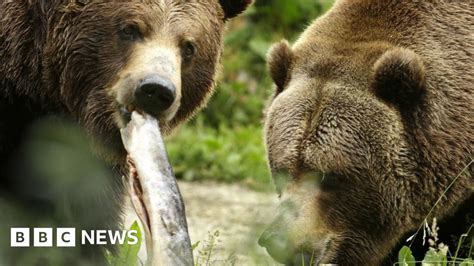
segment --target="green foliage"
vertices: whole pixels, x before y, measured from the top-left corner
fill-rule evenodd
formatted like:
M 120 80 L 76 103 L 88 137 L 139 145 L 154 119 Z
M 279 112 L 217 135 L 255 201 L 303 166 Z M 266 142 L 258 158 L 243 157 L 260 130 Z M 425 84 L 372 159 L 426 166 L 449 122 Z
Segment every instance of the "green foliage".
M 425 254 L 425 258 L 423 260 L 422 264 L 430 265 L 435 266 L 447 266 L 447 256 L 440 251 L 436 251 L 436 250 L 431 249 Z
M 133 230 L 137 231 L 138 243 L 131 245 L 127 241 L 122 245 L 119 246 L 118 252 L 116 256 L 113 256 L 109 251 L 106 255 L 108 261 L 110 266 L 127 266 L 138 265 L 139 259 L 139 252 L 142 240 L 141 230 L 136 220 L 131 226 L 129 230 Z
M 398 257 L 399 265 L 406 266 L 415 266 L 416 264 L 415 259 L 410 248 L 406 246 L 404 246 L 399 252 Z
M 255 20 L 265 21 L 265 24 L 271 26 L 267 29 L 271 30 L 275 25 L 278 25 L 279 29 L 282 29 L 284 33 L 289 34 L 296 32 L 301 32 L 308 23 L 308 19 L 314 18 L 323 13 L 331 6 L 333 1 L 326 0 L 320 1 L 296 0 L 291 1 L 283 0 L 260 0 L 256 2 L 256 13 L 252 18 Z
M 434 220 L 432 228 L 427 232 L 429 237 L 428 242 L 430 246 L 429 250 L 425 254 L 424 258 L 421 262 L 422 265 L 437 266 L 459 265 L 466 266 L 474 266 L 472 247 L 474 244 L 474 239 L 471 234 L 470 233 L 474 226 L 473 224 L 465 234 L 461 235 L 454 256 L 449 253 L 448 247 L 443 244 L 438 242 L 437 235 L 438 228 L 436 224 L 436 220 Z M 395 265 L 410 266 L 414 266 L 418 263 L 412 254 L 411 247 L 405 246 L 400 249 L 398 256 L 398 261 Z M 458 252 L 463 245 L 467 245 L 470 247 L 466 258 L 458 258 Z M 466 243 L 465 241 L 468 236 L 471 236 Z
M 170 155 L 170 160 L 173 166 L 176 176 L 185 180 L 192 181 L 207 179 L 219 181 L 243 181 L 258 188 L 259 185 L 270 183 L 270 176 L 266 166 L 265 155 L 265 151 L 262 142 L 262 136 L 261 129 L 257 126 L 236 127 L 232 128 L 226 126 L 222 126 L 216 129 L 211 127 L 204 126 L 200 120 L 195 123 L 182 127 L 177 135 L 171 137 L 167 147 Z
M 448 260 L 448 255 L 444 254 L 441 250 L 429 249 L 425 255 L 424 259 L 421 262 L 422 265 L 437 266 L 459 265 L 466 266 L 474 266 L 474 260 L 471 258 L 461 259 L 463 258 L 449 258 Z M 412 254 L 412 252 L 409 247 L 405 246 L 399 251 L 398 257 L 398 261 L 395 265 L 410 266 L 415 266 L 420 261 L 416 261 Z

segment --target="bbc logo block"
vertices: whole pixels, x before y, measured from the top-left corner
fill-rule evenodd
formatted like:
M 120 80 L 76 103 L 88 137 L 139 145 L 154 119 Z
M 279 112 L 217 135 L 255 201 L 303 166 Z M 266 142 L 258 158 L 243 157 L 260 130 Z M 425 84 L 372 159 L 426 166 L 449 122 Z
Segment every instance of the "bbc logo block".
M 28 228 L 11 228 L 11 247 L 29 247 L 30 243 L 30 229 Z
M 52 247 L 53 243 L 52 239 L 53 233 L 52 228 L 34 228 L 33 233 L 34 231 L 33 238 L 33 242 L 34 242 L 33 246 L 38 247 Z
M 11 247 L 53 247 L 54 238 L 56 235 L 56 247 L 76 247 L 76 233 L 75 228 L 57 228 L 54 236 L 53 228 L 33 228 L 32 230 L 29 228 L 11 228 L 11 239 L 10 243 Z M 31 236 L 31 230 L 33 234 Z
M 56 243 L 57 247 L 75 247 L 76 245 L 76 239 L 75 228 L 57 228 L 56 237 Z

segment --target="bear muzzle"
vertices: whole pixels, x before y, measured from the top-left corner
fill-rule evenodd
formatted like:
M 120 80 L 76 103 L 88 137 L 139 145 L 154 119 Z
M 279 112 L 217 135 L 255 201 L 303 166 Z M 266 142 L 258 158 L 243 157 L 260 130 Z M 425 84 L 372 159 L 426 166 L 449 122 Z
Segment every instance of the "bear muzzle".
M 126 124 L 130 119 L 132 112 L 136 110 L 143 113 L 146 113 L 158 119 L 164 125 L 174 117 L 180 106 L 181 100 L 181 82 L 180 59 L 178 53 L 173 49 L 146 45 L 135 49 L 134 58 L 118 75 L 118 81 L 111 89 L 111 95 L 120 107 L 119 113 L 122 121 L 118 124 Z

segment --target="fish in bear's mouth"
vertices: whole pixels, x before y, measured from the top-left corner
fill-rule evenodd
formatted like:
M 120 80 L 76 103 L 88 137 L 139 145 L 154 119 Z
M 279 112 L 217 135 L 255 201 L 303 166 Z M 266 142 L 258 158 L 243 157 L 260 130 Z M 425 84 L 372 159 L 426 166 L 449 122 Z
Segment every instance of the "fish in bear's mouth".
M 127 151 L 128 180 L 127 189 L 136 213 L 144 228 L 148 259 L 152 264 L 159 259 L 172 256 L 169 254 L 163 257 L 163 252 L 177 252 L 181 255 L 173 260 L 184 264 L 188 263 L 187 259 L 192 258 L 191 249 L 184 213 L 184 207 L 177 183 L 167 156 L 166 150 L 157 119 L 135 108 L 128 107 L 123 109 L 124 114 L 130 118 L 125 127 L 120 130 L 124 147 Z

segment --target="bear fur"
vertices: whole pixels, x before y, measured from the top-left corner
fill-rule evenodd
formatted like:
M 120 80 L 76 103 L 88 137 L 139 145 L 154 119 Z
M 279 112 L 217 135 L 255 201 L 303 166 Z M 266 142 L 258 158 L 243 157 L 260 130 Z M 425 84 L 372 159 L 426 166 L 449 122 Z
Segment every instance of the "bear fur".
M 16 0 L 0 2 L 0 202 L 3 210 L 12 208 L 0 221 L 1 232 L 9 232 L 9 227 L 67 226 L 72 224 L 79 229 L 112 229 L 118 226 L 123 189 L 121 176 L 124 169 L 126 153 L 122 145 L 119 129 L 126 121 L 121 112 L 118 100 L 131 101 L 132 87 L 130 83 L 145 77 L 130 78 L 150 69 L 150 65 L 163 72 L 169 71 L 180 98 L 173 103 L 174 111 L 158 117 L 163 132 L 168 132 L 189 118 L 204 105 L 213 92 L 216 74 L 223 48 L 223 35 L 226 21 L 241 13 L 250 4 L 250 0 L 173 1 L 157 0 L 113 1 L 79 0 Z M 104 173 L 101 177 L 92 171 L 77 176 L 74 169 L 80 169 L 84 161 L 64 162 L 77 182 L 74 186 L 58 186 L 59 180 L 48 179 L 37 172 L 33 161 L 43 156 L 31 157 L 30 147 L 39 141 L 52 143 L 51 151 L 71 146 L 86 161 L 98 167 Z M 8 239 L 2 238 L 0 246 L 0 264 L 25 264 L 26 251 L 17 252 L 9 248 Z M 99 248 L 79 249 L 80 263 L 104 258 Z M 35 253 L 33 262 L 38 261 L 48 264 L 53 262 L 48 249 Z M 88 175 L 95 176 L 96 188 L 85 185 L 88 181 Z M 43 157 L 58 160 L 58 155 L 45 150 Z M 92 152 L 88 152 L 85 137 L 92 140 Z M 55 207 L 63 203 L 62 210 L 70 208 L 72 213 L 61 212 Z M 163 57 L 175 65 L 157 64 Z M 16 211 L 29 217 L 21 221 Z M 101 161 L 97 163 L 93 154 L 100 154 Z M 78 124 L 82 133 L 72 133 Z M 71 195 L 87 195 L 79 200 Z M 139 62 L 150 57 L 150 64 Z M 66 261 L 79 258 L 71 255 Z M 52 133 L 49 138 L 44 132 Z
M 268 106 L 265 122 L 265 136 L 269 162 L 277 189 L 281 195 L 282 211 L 258 240 L 278 261 L 290 264 L 303 258 L 310 258 L 316 263 L 334 263 L 342 265 L 379 265 L 383 263 L 393 263 L 401 244 L 410 245 L 405 241 L 426 221 L 430 224 L 435 216 L 438 220 L 440 241 L 448 245 L 453 254 L 458 244 L 446 235 L 459 236 L 467 231 L 473 222 L 474 190 L 474 168 L 472 164 L 474 145 L 474 35 L 474 4 L 469 2 L 346 0 L 338 0 L 329 12 L 311 24 L 291 48 L 286 41 L 275 44 L 269 52 L 268 61 L 270 73 L 276 85 L 276 91 Z M 422 247 L 423 232 L 419 232 L 412 247 L 418 259 L 423 258 L 427 243 Z

